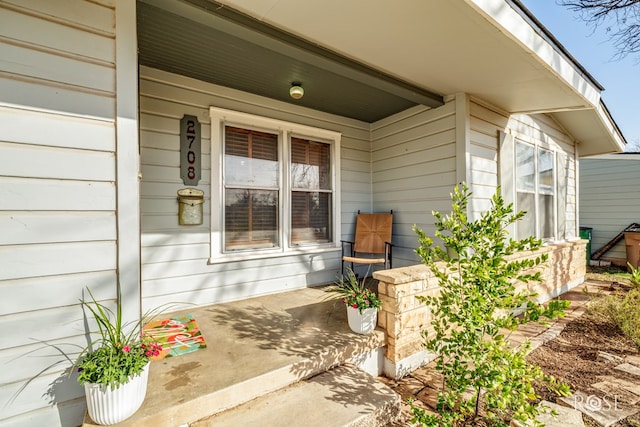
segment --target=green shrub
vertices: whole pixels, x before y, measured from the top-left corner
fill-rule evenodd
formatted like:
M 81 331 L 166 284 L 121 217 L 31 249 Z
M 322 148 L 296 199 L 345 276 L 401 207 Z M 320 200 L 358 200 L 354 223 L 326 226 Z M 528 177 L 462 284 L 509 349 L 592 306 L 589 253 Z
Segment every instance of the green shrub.
M 421 230 L 414 226 L 421 245 L 415 250 L 439 281 L 440 295 L 419 298 L 432 309 L 434 334 L 430 336 L 425 332 L 425 347 L 436 354 L 436 369 L 443 374 L 442 390 L 438 396 L 438 415 L 429 415 L 412 404 L 413 421 L 426 425 L 454 426 L 468 423 L 479 418 L 491 425 L 507 426 L 511 418 L 524 422 L 534 419 L 540 409 L 533 402 L 538 398 L 533 383 L 543 382 L 550 388 L 562 394 L 568 393 L 568 387 L 557 384 L 553 378 L 544 374 L 539 367 L 529 364 L 526 359 L 529 348 L 526 344 L 514 350 L 509 345 L 505 330 L 513 330 L 519 325 L 543 317 L 552 318 L 561 315 L 568 301 L 552 301 L 546 309 L 535 302 L 533 294 L 515 289 L 515 282 L 541 281 L 540 272 L 530 272 L 547 259 L 546 254 L 534 258 L 506 259 L 511 255 L 521 251 L 537 249 L 542 243 L 532 237 L 518 241 L 508 238 L 507 227 L 522 218 L 524 212 L 514 214 L 512 205 L 506 205 L 497 191 L 492 200 L 492 207 L 474 222 L 467 219 L 467 203 L 471 193 L 464 183 L 461 189 L 456 187 L 452 196 L 452 213 L 444 216 L 434 211 L 436 234 L 451 251 L 452 256 L 438 246 Z
M 604 315 L 618 326 L 622 332 L 636 344 L 640 350 L 640 308 L 640 287 L 633 287 L 626 295 L 620 294 L 609 295 L 592 303 L 591 310 L 595 311 Z

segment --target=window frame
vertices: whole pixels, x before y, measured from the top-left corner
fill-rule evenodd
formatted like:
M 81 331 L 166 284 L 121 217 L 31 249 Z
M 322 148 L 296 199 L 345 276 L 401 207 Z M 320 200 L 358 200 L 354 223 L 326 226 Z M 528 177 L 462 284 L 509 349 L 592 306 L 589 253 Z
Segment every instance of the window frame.
M 334 251 L 339 248 L 341 224 L 340 215 L 340 153 L 341 133 L 333 131 L 266 117 L 210 106 L 211 130 L 211 225 L 210 242 L 211 252 L 209 262 L 213 263 L 265 258 L 317 252 Z M 226 126 L 230 126 L 270 133 L 278 134 L 279 184 L 279 205 L 277 210 L 279 217 L 279 226 L 277 233 L 280 246 L 275 248 L 224 251 L 224 195 L 225 191 L 224 170 L 224 138 Z M 327 243 L 292 244 L 291 237 L 291 203 L 292 194 L 291 171 L 291 137 L 308 139 L 330 145 L 330 175 L 332 194 L 330 198 L 331 206 L 330 213 L 331 241 Z
M 304 193 L 309 194 L 314 193 L 329 194 L 329 212 L 333 211 L 332 207 L 334 202 L 333 194 L 335 193 L 334 186 L 333 178 L 332 180 L 334 164 L 332 160 L 334 157 L 330 142 L 319 140 L 316 138 L 311 139 L 307 136 L 300 135 L 295 133 L 290 133 L 287 142 L 289 148 L 288 155 L 288 163 L 287 176 L 293 182 L 293 149 L 291 147 L 293 139 L 297 139 L 316 143 L 329 145 L 329 175 L 330 179 L 329 185 L 329 189 L 319 187 L 315 189 L 311 188 L 295 187 L 291 181 L 288 189 L 289 217 L 290 222 L 289 229 L 290 233 L 289 238 L 289 246 L 299 248 L 310 246 L 314 246 L 336 242 L 334 233 L 329 237 L 331 241 L 322 243 L 305 242 L 297 243 L 293 242 L 294 235 L 292 227 L 293 223 L 293 197 L 295 193 Z M 330 215 L 328 225 L 334 232 L 335 215 Z
M 514 173 L 514 209 L 517 213 L 522 210 L 518 205 L 519 195 L 520 191 L 518 187 L 518 143 L 533 148 L 533 164 L 534 186 L 533 191 L 523 190 L 522 193 L 533 194 L 535 219 L 534 224 L 535 233 L 534 237 L 540 239 L 544 242 L 553 242 L 558 241 L 558 181 L 558 157 L 557 150 L 547 144 L 544 144 L 538 141 L 528 141 L 520 137 L 515 137 L 513 141 L 514 145 L 513 150 L 513 157 L 512 161 Z M 550 153 L 552 157 L 552 163 L 553 177 L 552 192 L 545 192 L 541 190 L 539 164 L 540 151 L 545 151 Z M 544 195 L 553 195 L 553 220 L 551 236 L 545 237 L 541 237 L 542 229 L 540 197 Z M 515 223 L 515 236 L 519 237 L 519 226 L 520 222 Z
M 222 151 L 223 164 L 222 199 L 221 208 L 223 208 L 225 213 L 222 217 L 223 225 L 222 229 L 223 252 L 228 253 L 238 253 L 244 251 L 274 249 L 281 247 L 280 233 L 278 232 L 281 222 L 281 215 L 282 181 L 280 177 L 283 169 L 282 154 L 280 135 L 275 132 L 270 132 L 266 134 L 275 137 L 275 154 L 276 158 L 274 171 L 276 175 L 274 180 L 267 183 L 262 181 L 254 182 L 247 180 L 243 182 L 235 182 L 231 179 L 225 179 L 224 170 L 230 165 L 224 165 L 228 155 L 227 150 L 229 146 L 226 137 L 228 128 L 238 129 L 242 131 L 253 132 L 257 130 L 244 126 L 240 128 L 226 123 L 223 127 L 224 137 Z M 227 196 L 230 190 L 246 190 L 250 194 L 257 192 L 275 192 L 277 204 L 275 210 L 275 222 L 277 226 L 275 234 L 275 240 L 274 245 L 269 245 L 269 242 L 265 242 L 265 246 L 261 247 L 250 247 L 250 242 L 254 241 L 255 237 L 251 231 L 254 217 L 250 215 L 247 217 L 249 229 L 247 230 L 247 241 L 237 241 L 232 243 L 238 248 L 234 249 L 226 248 L 227 230 L 226 222 L 228 218 L 226 208 Z M 245 161 L 248 165 L 248 169 L 253 169 L 261 159 L 258 157 L 247 157 Z M 255 135 L 252 134 L 247 138 L 250 143 L 247 147 L 249 152 L 253 151 Z M 248 210 L 252 210 L 252 204 L 250 201 Z M 231 164 L 231 170 L 236 166 Z M 243 250 L 242 246 L 248 246 Z M 259 131 L 261 134 L 266 132 Z

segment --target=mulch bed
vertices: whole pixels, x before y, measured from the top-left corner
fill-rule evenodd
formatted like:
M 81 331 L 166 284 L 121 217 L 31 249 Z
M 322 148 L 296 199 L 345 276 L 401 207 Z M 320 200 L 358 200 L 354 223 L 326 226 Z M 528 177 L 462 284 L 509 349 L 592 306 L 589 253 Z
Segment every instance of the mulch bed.
M 618 326 L 600 314 L 587 310 L 583 315 L 569 323 L 557 338 L 541 346 L 529 355 L 528 361 L 541 367 L 545 373 L 553 376 L 558 380 L 570 386 L 572 390 L 580 390 L 589 395 L 603 396 L 603 392 L 590 386 L 598 381 L 598 377 L 611 376 L 622 379 L 628 379 L 625 374 L 613 369 L 616 364 L 602 360 L 598 360 L 597 356 L 600 351 L 623 357 L 627 355 L 638 355 L 638 347 L 622 333 Z M 613 425 L 616 426 L 640 426 L 640 416 L 636 415 Z M 545 388 L 538 388 L 538 393 L 544 400 L 556 402 L 556 395 Z M 585 418 L 586 424 L 594 426 L 598 425 Z
M 589 394 L 600 395 L 604 392 L 592 388 L 591 384 L 598 382 L 598 376 L 610 375 L 625 380 L 624 374 L 614 370 L 615 363 L 597 360 L 598 350 L 623 357 L 627 355 L 638 355 L 638 347 L 625 336 L 615 324 L 601 315 L 587 310 L 583 315 L 568 323 L 559 336 L 534 350 L 528 357 L 529 361 L 540 366 L 544 372 L 569 385 L 572 390 L 580 390 Z M 400 394 L 404 401 L 408 396 L 417 397 L 421 383 L 411 376 L 399 381 L 382 379 Z M 640 427 L 640 413 L 614 424 L 615 427 Z M 408 406 L 403 404 L 403 419 L 393 426 L 409 426 L 411 417 Z M 545 388 L 539 388 L 538 392 L 542 399 L 556 402 L 556 395 Z M 623 288 L 615 282 L 611 284 L 611 290 Z M 584 417 L 586 425 L 590 427 L 596 424 Z

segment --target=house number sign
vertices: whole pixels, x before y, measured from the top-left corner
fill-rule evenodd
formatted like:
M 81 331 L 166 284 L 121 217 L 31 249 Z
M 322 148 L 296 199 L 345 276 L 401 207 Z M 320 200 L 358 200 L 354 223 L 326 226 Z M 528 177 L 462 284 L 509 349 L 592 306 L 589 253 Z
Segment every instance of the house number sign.
M 180 167 L 181 177 L 185 185 L 191 185 L 196 186 L 201 177 L 201 126 L 196 116 L 184 115 L 180 122 Z

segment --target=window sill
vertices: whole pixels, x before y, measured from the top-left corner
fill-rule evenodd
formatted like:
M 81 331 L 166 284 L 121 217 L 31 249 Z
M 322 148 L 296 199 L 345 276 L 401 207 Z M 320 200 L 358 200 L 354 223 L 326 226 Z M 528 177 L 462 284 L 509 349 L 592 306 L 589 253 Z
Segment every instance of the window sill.
M 210 265 L 235 262 L 275 258 L 318 254 L 342 251 L 340 246 L 327 246 L 325 247 L 295 248 L 289 249 L 285 251 L 283 250 L 275 252 L 255 253 L 246 253 L 220 254 L 214 257 L 209 257 L 208 264 Z

